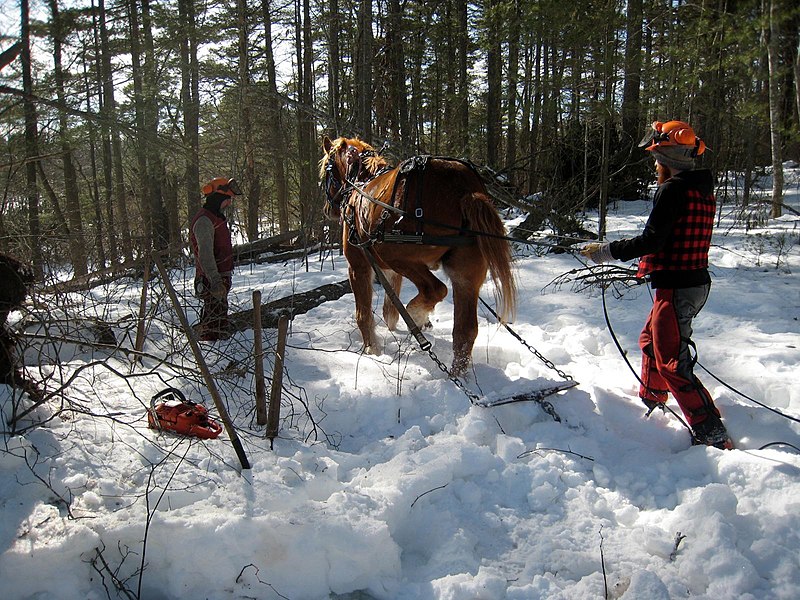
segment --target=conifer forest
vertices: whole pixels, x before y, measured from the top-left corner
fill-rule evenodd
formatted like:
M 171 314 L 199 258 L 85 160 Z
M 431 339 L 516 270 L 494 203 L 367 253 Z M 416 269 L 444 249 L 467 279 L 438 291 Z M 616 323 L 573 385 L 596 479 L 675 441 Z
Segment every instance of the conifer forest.
M 179 257 L 186 250 L 188 218 L 200 207 L 202 183 L 218 176 L 236 177 L 243 192 L 236 202 L 234 221 L 242 243 L 299 230 L 307 246 L 325 241 L 319 173 L 322 136 L 359 136 L 396 161 L 419 153 L 464 158 L 478 166 L 497 197 L 531 212 L 531 231 L 547 220 L 574 226 L 584 210 L 622 199 L 642 198 L 654 177 L 653 164 L 637 144 L 654 120 L 689 121 L 708 146 L 702 162 L 719 176 L 732 171 L 743 176 L 718 195 L 721 202 L 777 216 L 787 209 L 781 198 L 781 165 L 800 158 L 800 5 L 790 0 L 479 0 L 282 0 L 9 0 L 2 5 L 0 72 L 0 250 L 33 266 L 37 277 L 74 278 L 137 261 L 154 249 Z M 771 172 L 776 184 L 767 197 L 754 182 Z

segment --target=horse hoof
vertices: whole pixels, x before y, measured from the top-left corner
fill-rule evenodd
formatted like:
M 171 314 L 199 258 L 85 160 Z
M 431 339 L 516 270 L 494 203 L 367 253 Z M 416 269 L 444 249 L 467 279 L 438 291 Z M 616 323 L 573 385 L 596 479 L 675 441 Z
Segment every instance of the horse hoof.
M 455 377 L 464 377 L 467 373 L 470 362 L 470 358 L 458 358 L 453 361 L 451 367 L 450 374 Z

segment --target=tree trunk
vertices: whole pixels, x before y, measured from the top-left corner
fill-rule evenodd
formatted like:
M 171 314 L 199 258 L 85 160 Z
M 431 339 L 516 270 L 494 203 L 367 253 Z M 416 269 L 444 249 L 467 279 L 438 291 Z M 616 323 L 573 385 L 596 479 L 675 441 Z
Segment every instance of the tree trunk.
M 497 168 L 500 160 L 499 151 L 502 137 L 501 114 L 502 58 L 501 37 L 500 0 L 489 0 L 488 9 L 485 15 L 486 31 L 488 41 L 487 54 L 487 95 L 486 104 L 487 108 L 486 123 L 486 159 L 487 165 L 493 168 Z
M 542 56 L 544 49 L 540 34 L 536 33 L 535 55 L 533 62 L 533 78 L 531 82 L 533 94 L 529 142 L 529 151 L 530 159 L 528 171 L 528 194 L 532 194 L 538 191 L 539 179 L 539 155 L 540 123 L 542 99 Z
M 458 13 L 457 28 L 458 52 L 457 64 L 459 85 L 457 99 L 459 124 L 457 138 L 460 147 L 466 152 L 469 147 L 469 66 L 468 60 L 469 56 L 469 35 L 467 5 L 467 0 L 457 0 L 456 5 Z
M 159 89 L 155 50 L 152 29 L 151 0 L 141 0 L 141 27 L 144 55 L 143 67 L 145 131 L 148 144 L 147 157 L 147 173 L 150 210 L 153 218 L 152 239 L 154 249 L 169 249 L 174 256 L 178 249 L 169 245 L 175 239 L 175 231 L 170 231 L 169 211 L 175 214 L 176 210 L 168 211 L 161 189 L 166 186 L 164 165 L 162 159 L 159 141 Z
M 61 147 L 66 211 L 66 216 L 69 232 L 68 241 L 71 260 L 75 276 L 82 276 L 88 274 L 88 266 L 86 248 L 83 233 L 83 225 L 76 171 L 73 161 L 73 155 L 68 136 L 68 121 L 65 109 L 67 105 L 65 89 L 65 81 L 62 63 L 62 44 L 66 31 L 59 12 L 58 0 L 49 0 L 52 18 L 51 33 L 53 43 L 54 79 L 59 107 L 59 139 Z
M 782 216 L 783 190 L 783 185 L 781 125 L 780 89 L 779 84 L 779 15 L 779 0 L 769 0 L 769 25 L 767 43 L 769 74 L 769 102 L 770 138 L 773 174 L 771 217 L 776 218 Z
M 141 48 L 139 18 L 137 0 L 128 0 L 128 8 L 134 103 L 135 121 L 137 133 L 136 147 L 137 179 L 136 191 L 139 200 L 145 238 L 139 250 L 144 252 L 153 247 L 154 239 L 153 221 L 155 217 L 149 200 L 151 195 L 150 188 L 151 183 L 148 177 L 148 146 L 146 138 L 146 128 L 145 105 L 141 59 Z
M 358 0 L 358 17 L 357 38 L 355 52 L 355 63 L 354 67 L 356 83 L 356 123 L 363 136 L 368 142 L 372 142 L 372 106 L 373 86 L 372 77 L 373 47 L 372 18 L 372 0 Z
M 339 135 L 337 123 L 340 112 L 340 51 L 339 40 L 341 33 L 341 25 L 338 0 L 329 0 L 329 26 L 327 38 L 328 46 L 328 102 L 327 109 L 331 127 L 326 130 L 333 138 Z
M 507 117 L 506 155 L 505 160 L 507 174 L 512 185 L 516 185 L 517 179 L 515 166 L 517 153 L 517 97 L 519 57 L 521 12 L 519 0 L 514 0 L 509 8 L 512 12 L 509 18 L 509 39 L 508 74 L 506 107 Z
M 89 122 L 88 126 L 91 188 L 90 194 L 94 211 L 94 228 L 95 236 L 94 241 L 97 253 L 97 261 L 100 269 L 107 267 L 106 243 L 104 239 L 105 228 L 103 222 L 99 183 L 100 179 L 97 162 L 97 130 L 95 122 Z M 85 61 L 86 57 L 84 55 L 84 83 L 87 113 L 92 110 L 92 82 L 88 72 L 88 66 Z
M 275 190 L 278 215 L 279 233 L 286 233 L 290 230 L 289 211 L 289 196 L 284 151 L 286 145 L 282 109 L 277 87 L 277 77 L 276 68 L 272 46 L 272 20 L 269 0 L 263 0 L 262 9 L 265 32 L 265 57 L 268 85 L 266 105 L 269 126 L 266 133 L 269 138 L 269 152 L 273 178 L 275 183 Z
M 310 0 L 297 0 L 296 7 L 295 46 L 298 72 L 299 104 L 297 108 L 298 162 L 298 169 L 301 222 L 304 233 L 309 234 L 318 220 L 316 216 L 319 212 L 315 205 L 316 176 L 315 167 L 317 162 L 314 123 L 310 110 L 313 106 L 313 53 L 310 17 Z
M 119 229 L 122 246 L 122 254 L 126 261 L 133 260 L 133 245 L 130 220 L 124 186 L 122 152 L 119 129 L 117 125 L 117 115 L 109 37 L 106 23 L 105 0 L 98 0 L 100 40 L 100 62 L 99 69 L 102 79 L 102 95 L 101 110 L 104 133 L 104 178 L 107 188 L 107 207 L 109 238 L 114 249 L 113 259 L 119 259 L 116 249 L 116 237 L 115 232 Z M 115 220 L 113 207 L 116 207 L 117 218 Z
M 200 206 L 199 130 L 199 112 L 200 108 L 199 85 L 198 43 L 196 21 L 196 10 L 194 0 L 179 0 L 179 27 L 181 58 L 181 94 L 183 109 L 183 141 L 185 148 L 184 195 L 186 205 L 185 222 L 189 223 Z
M 38 158 L 38 145 L 37 141 L 38 131 L 36 109 L 31 97 L 33 93 L 33 82 L 31 70 L 30 28 L 29 13 L 29 0 L 20 0 L 22 46 L 20 56 L 22 68 L 23 88 L 25 95 L 23 102 L 23 109 L 25 125 L 24 130 L 26 165 L 26 172 L 28 220 L 28 227 L 31 261 L 37 278 L 41 278 L 44 273 L 40 241 L 41 231 L 39 197 L 39 192 L 37 184 L 36 165 Z
M 636 145 L 641 136 L 641 107 L 640 103 L 642 60 L 642 40 L 643 0 L 628 0 L 627 4 L 625 48 L 624 53 L 624 75 L 621 110 L 621 151 L 628 161 L 637 150 Z M 632 169 L 623 174 L 624 180 L 621 185 L 620 190 L 622 197 L 630 199 L 638 196 L 638 173 Z
M 402 141 L 406 140 L 409 131 L 408 118 L 408 108 L 404 46 L 404 38 L 407 34 L 402 25 L 403 12 L 399 0 L 389 0 L 388 7 L 386 38 L 387 57 L 390 67 L 390 117 L 388 125 L 388 131 L 391 136 Z
M 797 28 L 795 40 L 796 50 L 794 60 L 794 76 L 795 98 L 795 107 L 799 128 L 800 126 L 800 27 Z
M 247 213 L 246 232 L 248 241 L 255 241 L 259 236 L 260 178 L 255 169 L 255 153 L 253 139 L 251 112 L 252 94 L 250 81 L 251 77 L 249 62 L 249 46 L 248 37 L 249 31 L 246 0 L 237 0 L 238 42 L 239 95 L 241 141 L 244 151 L 244 166 L 243 191 L 247 196 Z
M 606 25 L 606 33 L 604 46 L 603 73 L 604 98 L 603 107 L 603 143 L 601 160 L 599 222 L 598 231 L 599 239 L 604 239 L 606 234 L 606 219 L 608 204 L 610 184 L 609 180 L 610 146 L 611 130 L 613 126 L 612 118 L 613 96 L 614 87 L 613 82 L 613 63 L 614 57 L 613 50 L 615 41 L 614 30 L 615 0 L 607 0 L 608 19 Z

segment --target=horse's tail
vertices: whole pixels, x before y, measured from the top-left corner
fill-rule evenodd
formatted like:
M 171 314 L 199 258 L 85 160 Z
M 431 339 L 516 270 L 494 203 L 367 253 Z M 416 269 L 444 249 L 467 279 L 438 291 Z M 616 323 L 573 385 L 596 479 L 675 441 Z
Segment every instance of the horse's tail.
M 469 225 L 469 229 L 477 233 L 477 243 L 483 257 L 487 260 L 490 274 L 495 286 L 495 297 L 500 318 L 505 321 L 514 319 L 516 305 L 516 282 L 512 269 L 511 249 L 503 223 L 494 207 L 487 196 L 482 193 L 473 193 L 462 205 L 462 214 Z

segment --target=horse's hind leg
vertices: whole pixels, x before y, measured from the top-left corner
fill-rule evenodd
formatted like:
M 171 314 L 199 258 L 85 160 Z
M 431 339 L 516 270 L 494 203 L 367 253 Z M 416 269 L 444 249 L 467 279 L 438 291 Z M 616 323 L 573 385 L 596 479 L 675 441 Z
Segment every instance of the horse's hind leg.
M 395 330 L 399 317 L 398 311 L 394 304 L 390 299 L 388 294 L 385 294 L 382 312 L 384 320 L 389 330 Z M 390 270 L 384 272 L 395 294 L 399 297 L 403 278 L 400 274 Z
M 450 278 L 453 295 L 454 314 L 453 337 L 453 348 L 454 354 L 451 370 L 452 375 L 461 375 L 465 373 L 470 364 L 473 346 L 478 333 L 477 307 L 480 288 L 485 280 L 487 273 L 487 263 L 479 253 L 470 252 L 474 247 L 456 250 L 442 262 L 445 270 Z

